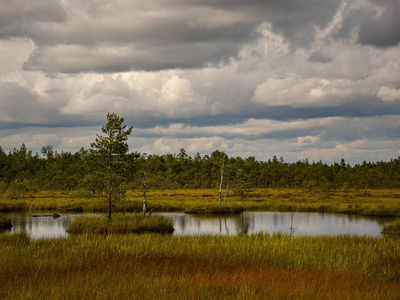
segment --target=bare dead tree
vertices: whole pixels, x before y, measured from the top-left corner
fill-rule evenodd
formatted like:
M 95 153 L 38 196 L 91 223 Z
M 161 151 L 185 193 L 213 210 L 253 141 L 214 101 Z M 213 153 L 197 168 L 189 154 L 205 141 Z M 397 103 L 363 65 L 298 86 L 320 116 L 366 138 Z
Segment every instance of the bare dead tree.
M 224 199 L 224 204 L 226 204 L 227 194 L 228 196 L 229 182 L 229 178 L 228 178 L 226 186 L 225 194 Z
M 292 238 L 295 231 L 294 227 L 293 226 L 293 220 L 295 213 L 291 213 L 291 221 L 290 234 L 290 238 Z
M 223 179 L 224 172 L 225 160 L 225 155 L 224 153 L 223 158 L 222 165 L 220 171 L 221 176 L 220 179 L 219 192 L 218 205 L 220 205 L 221 201 L 221 194 Z
M 143 216 L 144 218 L 147 210 L 147 194 L 146 196 L 147 188 L 146 171 L 144 171 L 144 175 L 143 192 Z

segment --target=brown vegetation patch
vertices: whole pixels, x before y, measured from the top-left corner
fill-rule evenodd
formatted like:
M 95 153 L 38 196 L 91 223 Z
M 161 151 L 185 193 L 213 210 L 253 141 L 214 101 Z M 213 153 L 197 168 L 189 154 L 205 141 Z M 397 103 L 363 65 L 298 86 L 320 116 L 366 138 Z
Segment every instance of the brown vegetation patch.
M 72 262 L 68 268 L 58 268 L 49 265 L 39 266 L 32 263 L 22 265 L 16 260 L 7 263 L 3 262 L 4 270 L 1 281 L 2 285 L 0 295 L 1 299 L 22 299 L 27 297 L 59 299 L 72 298 L 95 298 L 102 299 L 123 297 L 133 299 L 197 299 L 201 298 L 212 299 L 238 298 L 255 299 L 394 299 L 400 297 L 400 287 L 394 283 L 388 283 L 376 281 L 370 281 L 357 277 L 352 277 L 341 272 L 305 270 L 291 270 L 279 268 L 267 269 L 237 264 L 216 263 L 212 265 L 208 263 L 197 260 L 176 257 L 164 259 L 89 259 Z

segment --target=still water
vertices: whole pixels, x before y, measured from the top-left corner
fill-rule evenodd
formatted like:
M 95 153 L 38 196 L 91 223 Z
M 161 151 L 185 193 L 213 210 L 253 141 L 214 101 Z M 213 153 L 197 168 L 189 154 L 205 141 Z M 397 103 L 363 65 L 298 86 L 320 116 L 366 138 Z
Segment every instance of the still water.
M 267 232 L 271 234 L 281 232 L 289 234 L 292 226 L 295 235 L 306 235 L 310 236 L 327 235 L 356 235 L 360 236 L 365 235 L 376 237 L 380 237 L 383 226 L 391 221 L 387 219 L 369 218 L 360 216 L 331 214 L 311 213 L 267 212 L 242 212 L 244 213 L 232 215 L 193 215 L 181 213 L 156 213 L 172 219 L 175 230 L 174 234 L 186 235 L 209 234 L 221 234 L 226 235 L 245 234 L 249 234 L 261 232 Z M 59 218 L 55 219 L 51 216 L 42 216 L 20 215 L 15 214 L 11 215 L 13 226 L 9 232 L 16 232 L 24 230 L 34 239 L 53 237 L 67 237 L 66 230 L 73 219 L 83 215 L 84 214 L 64 214 Z

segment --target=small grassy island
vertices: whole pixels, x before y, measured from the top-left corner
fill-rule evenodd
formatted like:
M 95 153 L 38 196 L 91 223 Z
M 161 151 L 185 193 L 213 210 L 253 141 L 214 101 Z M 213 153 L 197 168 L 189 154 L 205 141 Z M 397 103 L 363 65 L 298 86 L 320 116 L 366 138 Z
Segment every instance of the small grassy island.
M 108 234 L 113 233 L 125 234 L 132 233 L 163 233 L 161 234 L 172 233 L 174 230 L 171 220 L 161 216 L 144 217 L 138 214 L 136 215 L 123 216 L 119 215 L 113 217 L 111 222 L 105 218 L 100 216 L 96 217 L 85 217 L 85 216 L 78 218 L 71 223 L 67 231 L 69 234 L 88 233 Z

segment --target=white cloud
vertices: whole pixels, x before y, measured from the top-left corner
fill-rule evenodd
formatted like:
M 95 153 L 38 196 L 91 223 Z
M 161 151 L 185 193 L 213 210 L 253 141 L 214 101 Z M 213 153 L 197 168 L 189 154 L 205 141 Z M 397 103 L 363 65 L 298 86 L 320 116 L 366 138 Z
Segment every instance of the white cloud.
M 3 149 L 10 149 L 19 148 L 22 143 L 24 143 L 28 149 L 32 149 L 39 153 L 42 146 L 53 145 L 55 150 L 62 151 L 72 151 L 70 152 L 78 151 L 81 147 L 88 148 L 90 147 L 90 143 L 94 141 L 96 134 L 100 134 L 101 128 L 99 127 L 87 127 L 83 128 L 69 127 L 65 127 L 47 128 L 30 126 L 32 127 L 17 130 L 13 129 L 0 129 L 0 144 Z
M 400 89 L 396 89 L 385 86 L 381 86 L 379 90 L 377 96 L 386 102 L 399 101 L 400 99 Z
M 320 140 L 320 136 L 306 136 L 302 137 L 298 137 L 297 139 L 297 143 L 296 144 L 300 146 L 305 146 L 309 147 L 310 145 L 315 144 Z
M 348 101 L 348 97 L 352 95 L 352 91 L 350 88 L 351 82 L 344 80 L 334 80 L 330 81 L 326 79 L 312 78 L 304 79 L 291 74 L 289 77 L 283 78 L 270 78 L 262 84 L 257 87 L 254 94 L 253 101 L 257 103 L 269 106 L 280 106 L 307 107 L 307 106 L 320 107 L 338 106 Z
M 399 140 L 385 141 L 378 139 L 363 139 L 350 142 L 337 142 L 336 144 L 323 146 L 319 148 L 312 148 L 301 151 L 298 155 L 298 157 L 307 158 L 310 160 L 328 162 L 339 162 L 342 158 L 354 165 L 356 163 L 362 163 L 364 160 L 372 162 L 379 161 L 387 161 L 400 155 L 400 150 L 392 151 L 400 146 Z
M 104 75 L 95 75 L 94 81 L 81 90 L 78 89 L 65 106 L 59 109 L 61 113 L 69 115 L 76 115 L 93 114 L 99 116 L 104 116 L 108 111 L 113 111 L 119 114 L 130 117 L 157 116 L 186 118 L 207 112 L 206 97 L 202 96 L 194 90 L 192 84 L 189 80 L 182 78 L 177 75 L 170 75 L 167 71 L 164 75 L 160 74 L 148 74 L 144 76 L 139 73 L 132 73 Z
M 178 76 L 175 75 L 170 78 L 163 84 L 161 88 L 159 101 L 162 107 L 167 111 L 167 115 L 171 117 L 178 116 L 182 117 L 189 116 L 193 114 L 201 114 L 205 112 L 205 108 L 204 104 L 206 99 L 194 91 L 191 82 Z M 198 110 L 195 109 L 197 106 Z

